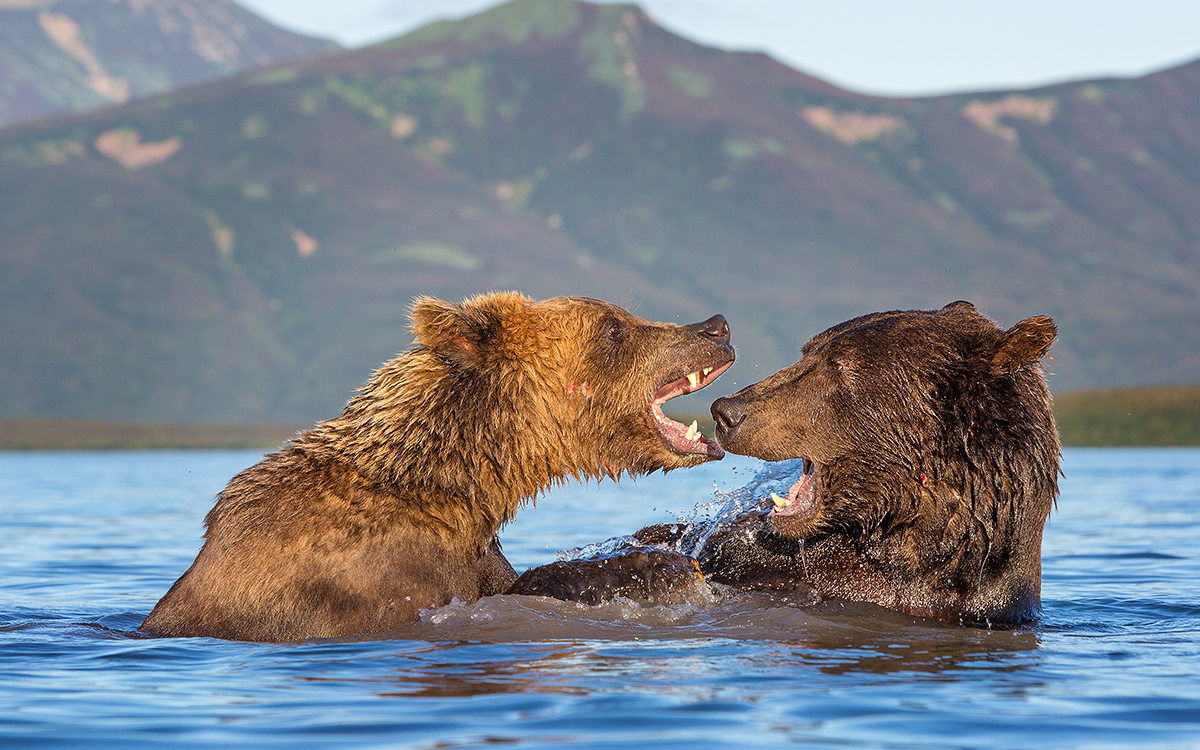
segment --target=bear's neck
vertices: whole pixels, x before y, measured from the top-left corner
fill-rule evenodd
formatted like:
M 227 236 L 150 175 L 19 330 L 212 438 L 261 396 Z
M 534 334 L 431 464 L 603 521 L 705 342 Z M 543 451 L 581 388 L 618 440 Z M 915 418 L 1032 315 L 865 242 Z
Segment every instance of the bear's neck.
M 582 465 L 572 439 L 541 385 L 510 377 L 496 382 L 467 377 L 426 349 L 416 348 L 385 364 L 347 405 L 342 414 L 301 437 L 296 444 L 316 458 L 348 464 L 358 475 L 393 498 L 410 521 L 456 537 L 465 535 L 485 544 L 527 502 L 566 476 L 595 475 L 596 469 Z
M 908 614 L 952 620 L 956 619 L 1010 621 L 1033 615 L 1040 606 L 1040 543 L 1045 520 L 1057 494 L 1055 454 L 1036 463 L 1020 456 L 1007 466 L 990 464 L 954 471 L 944 464 L 936 474 L 932 468 L 919 491 L 897 486 L 883 492 L 892 499 L 878 507 L 891 507 L 897 515 L 865 528 L 832 531 L 807 541 L 803 563 L 813 585 L 824 594 L 856 600 L 872 601 Z M 1036 471 L 1022 472 L 1012 466 L 1037 466 Z

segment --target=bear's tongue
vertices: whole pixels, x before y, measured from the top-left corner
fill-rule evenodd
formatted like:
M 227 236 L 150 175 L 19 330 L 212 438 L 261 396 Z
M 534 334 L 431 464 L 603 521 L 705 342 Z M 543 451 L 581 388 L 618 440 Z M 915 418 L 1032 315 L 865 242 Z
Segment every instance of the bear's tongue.
M 779 516 L 810 516 L 816 512 L 816 485 L 817 465 L 812 461 L 805 458 L 802 477 L 790 487 L 787 498 L 782 497 L 775 493 L 770 494 L 774 504 L 774 509 L 769 514 Z

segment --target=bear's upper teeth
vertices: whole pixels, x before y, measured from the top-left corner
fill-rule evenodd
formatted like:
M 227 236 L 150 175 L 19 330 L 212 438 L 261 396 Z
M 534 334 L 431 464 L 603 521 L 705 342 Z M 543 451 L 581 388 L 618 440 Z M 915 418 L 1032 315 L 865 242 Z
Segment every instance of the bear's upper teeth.
M 707 367 L 702 370 L 702 375 L 706 377 L 712 372 L 714 368 L 712 367 Z
M 690 441 L 694 441 L 697 439 L 698 431 L 698 423 L 695 419 L 688 428 L 684 438 Z
M 687 379 L 692 388 L 697 387 L 700 379 L 700 374 L 697 372 L 692 372 L 687 375 Z
M 778 509 L 788 506 L 790 504 L 788 499 L 783 497 L 773 491 L 770 496 L 777 510 Z

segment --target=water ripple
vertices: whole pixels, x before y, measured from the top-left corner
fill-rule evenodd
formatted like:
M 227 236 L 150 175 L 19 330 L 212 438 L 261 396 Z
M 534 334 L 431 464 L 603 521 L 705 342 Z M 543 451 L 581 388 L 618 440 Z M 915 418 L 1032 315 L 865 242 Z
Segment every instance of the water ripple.
M 1044 540 L 1043 620 L 1026 627 L 992 631 L 930 622 L 861 604 L 830 602 L 801 609 L 764 594 L 738 594 L 656 607 L 618 600 L 594 608 L 537 598 L 502 596 L 425 611 L 421 621 L 386 638 L 280 644 L 142 638 L 135 627 L 198 550 L 201 520 L 226 478 L 258 458 L 255 453 L 0 454 L 0 721 L 0 745 L 8 747 L 433 747 L 710 748 L 783 745 L 890 748 L 1057 747 L 1191 747 L 1200 733 L 1200 495 L 1200 451 L 1067 451 L 1062 494 Z M 724 462 L 631 483 L 561 487 L 524 512 L 504 533 L 505 549 L 518 568 L 552 561 L 557 550 L 576 548 L 656 522 L 710 524 L 760 501 L 794 469 L 732 457 Z

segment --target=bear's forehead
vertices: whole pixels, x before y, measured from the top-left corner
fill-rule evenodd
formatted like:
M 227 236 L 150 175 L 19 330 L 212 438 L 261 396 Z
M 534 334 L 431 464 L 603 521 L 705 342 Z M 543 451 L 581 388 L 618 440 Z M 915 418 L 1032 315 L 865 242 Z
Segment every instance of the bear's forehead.
M 609 313 L 618 313 L 624 315 L 628 315 L 627 311 L 614 304 L 601 300 L 587 297 L 573 296 L 550 298 L 539 305 L 556 310 L 598 314 Z
M 589 325 L 599 321 L 614 319 L 635 323 L 649 323 L 622 308 L 606 301 L 584 297 L 557 297 L 535 304 L 530 310 L 543 317 L 565 324 L 573 322 Z
M 913 360 L 917 364 L 928 352 L 953 350 L 963 352 L 986 348 L 997 341 L 1003 332 L 993 322 L 972 310 L 953 309 L 948 311 L 904 311 L 873 314 L 839 324 L 816 336 L 804 346 L 803 355 L 824 357 L 851 356 L 893 361 Z

